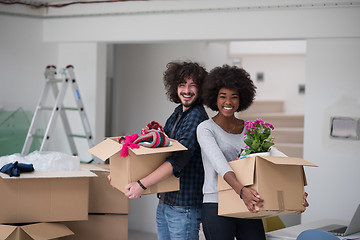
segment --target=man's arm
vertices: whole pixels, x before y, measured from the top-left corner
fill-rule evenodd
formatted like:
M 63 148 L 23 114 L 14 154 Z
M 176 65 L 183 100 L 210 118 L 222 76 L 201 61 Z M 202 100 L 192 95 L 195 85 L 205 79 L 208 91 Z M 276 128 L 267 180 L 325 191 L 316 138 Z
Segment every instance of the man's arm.
M 167 178 L 172 174 L 177 177 L 180 177 L 182 171 L 191 159 L 191 157 L 198 146 L 196 136 L 196 129 L 199 123 L 204 120 L 204 118 L 199 110 L 191 112 L 184 118 L 180 128 L 179 127 L 178 141 L 189 150 L 175 152 L 168 157 L 165 162 L 161 165 L 155 170 L 147 176 L 140 180 L 144 187 L 148 187 L 153 185 Z M 138 198 L 143 194 L 144 190 L 137 182 L 133 182 L 128 184 L 125 188 L 130 191 L 124 195 L 130 198 Z
M 170 163 L 166 161 L 155 170 L 151 173 L 145 177 L 141 179 L 139 179 L 141 183 L 142 183 L 144 187 L 148 187 L 161 181 L 167 178 L 171 175 L 173 171 L 173 167 Z M 124 187 L 130 191 L 125 194 L 128 198 L 137 198 L 141 196 L 145 190 L 142 188 L 138 182 L 133 182 Z
M 207 118 L 201 111 L 197 109 L 193 109 L 187 116 L 185 116 L 181 125 L 178 130 L 177 139 L 180 143 L 188 149 L 187 151 L 181 151 L 175 152 L 167 158 L 167 161 L 170 162 L 173 168 L 173 172 L 174 176 L 179 177 L 181 176 L 182 171 L 191 160 L 192 157 L 196 151 L 199 151 L 199 145 L 197 141 L 196 134 L 196 130 L 198 125 Z

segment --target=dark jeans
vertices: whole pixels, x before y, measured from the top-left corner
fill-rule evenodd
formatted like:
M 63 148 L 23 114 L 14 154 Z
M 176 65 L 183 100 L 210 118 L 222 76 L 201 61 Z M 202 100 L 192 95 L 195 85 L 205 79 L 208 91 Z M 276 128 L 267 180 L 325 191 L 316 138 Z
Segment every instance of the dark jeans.
M 245 219 L 225 217 L 223 216 L 218 216 L 218 203 L 204 203 L 202 209 L 202 219 L 203 229 L 205 236 L 207 240 L 234 240 L 234 236 L 238 240 L 265 240 L 265 234 L 263 226 L 261 219 Z

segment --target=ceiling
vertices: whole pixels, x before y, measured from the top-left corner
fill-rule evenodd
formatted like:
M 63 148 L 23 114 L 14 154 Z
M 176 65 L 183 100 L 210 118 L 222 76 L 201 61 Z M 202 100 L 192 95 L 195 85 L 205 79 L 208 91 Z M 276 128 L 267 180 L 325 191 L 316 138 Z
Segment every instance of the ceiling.
M 123 2 L 136 1 L 140 1 L 140 0 L 46 0 L 38 1 L 18 0 L 0 0 L 0 4 L 5 5 L 21 5 L 26 6 L 32 8 L 59 8 L 77 4 L 91 4 L 106 3 Z M 141 1 L 145 1 L 146 0 L 142 0 Z
M 267 10 L 283 8 L 290 8 L 294 9 L 303 8 L 319 8 L 358 7 L 360 4 L 360 0 L 275 0 L 268 3 L 262 0 L 220 0 L 129 0 L 39 0 L 0 0 L 0 14 L 16 15 L 43 18 L 51 18 L 81 16 L 112 15 L 130 14 L 168 13 L 175 13 L 192 12 L 196 11 L 201 12 L 232 11 Z

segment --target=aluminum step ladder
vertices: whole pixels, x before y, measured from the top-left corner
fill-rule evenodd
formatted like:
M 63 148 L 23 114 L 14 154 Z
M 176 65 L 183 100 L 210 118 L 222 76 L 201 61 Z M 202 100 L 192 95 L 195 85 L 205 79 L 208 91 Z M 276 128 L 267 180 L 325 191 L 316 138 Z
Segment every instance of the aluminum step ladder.
M 23 155 L 27 155 L 35 138 L 42 138 L 42 142 L 39 151 L 45 151 L 48 149 L 48 145 L 53 136 L 54 127 L 58 117 L 60 115 L 70 147 L 73 156 L 78 156 L 78 152 L 75 143 L 74 138 L 86 138 L 90 149 L 94 146 L 93 138 L 88 120 L 79 90 L 79 88 L 75 78 L 74 67 L 70 65 L 60 71 L 62 76 L 60 79 L 56 78 L 56 67 L 52 65 L 46 66 L 45 77 L 46 82 L 39 101 L 34 113 L 30 127 L 21 153 Z M 80 115 L 81 121 L 84 128 L 84 135 L 72 134 L 67 116 L 65 111 L 78 111 Z M 42 111 L 51 111 L 51 113 L 45 133 L 42 135 L 36 134 L 38 128 L 40 117 Z M 69 84 L 71 86 L 77 107 L 64 107 L 63 104 L 64 99 Z M 55 103 L 53 107 L 49 107 L 45 105 L 48 94 L 51 88 L 55 97 Z M 60 83 L 60 90 L 59 92 L 58 83 Z M 97 161 L 95 158 L 91 161 Z

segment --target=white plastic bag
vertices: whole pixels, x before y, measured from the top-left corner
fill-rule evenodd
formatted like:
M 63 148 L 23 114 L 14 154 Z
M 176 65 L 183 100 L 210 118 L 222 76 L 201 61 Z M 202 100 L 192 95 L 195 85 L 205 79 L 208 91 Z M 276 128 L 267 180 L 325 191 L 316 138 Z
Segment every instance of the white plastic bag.
M 20 163 L 33 164 L 35 171 L 74 171 L 79 169 L 80 163 L 80 158 L 77 156 L 72 156 L 68 154 L 59 152 L 55 152 L 45 151 L 41 152 L 35 151 L 26 156 L 22 156 L 21 154 L 16 154 L 0 157 L 0 168 L 6 164 L 17 161 Z

